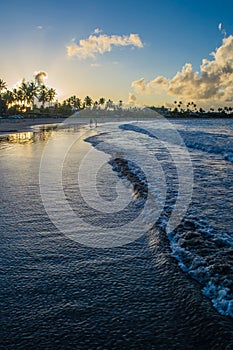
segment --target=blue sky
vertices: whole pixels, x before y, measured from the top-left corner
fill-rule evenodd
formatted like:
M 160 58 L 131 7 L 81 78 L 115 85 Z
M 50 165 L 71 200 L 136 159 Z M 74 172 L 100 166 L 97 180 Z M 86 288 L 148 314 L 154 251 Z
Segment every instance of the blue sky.
M 138 1 L 125 0 L 121 2 L 108 0 L 90 1 L 69 0 L 61 2 L 40 0 L 39 2 L 10 0 L 1 3 L 0 40 L 1 49 L 0 62 L 0 78 L 4 79 L 10 88 L 22 78 L 32 79 L 35 71 L 45 71 L 49 75 L 46 84 L 57 89 L 60 99 L 76 94 L 83 99 L 88 93 L 93 99 L 104 97 L 127 102 L 129 98 L 132 103 L 157 105 L 171 102 L 178 98 L 186 100 L 194 99 L 201 104 L 213 105 L 219 102 L 230 105 L 233 91 L 227 82 L 231 77 L 231 70 L 225 79 L 213 77 L 213 72 L 216 68 L 224 65 L 223 56 L 231 63 L 233 42 L 231 38 L 233 31 L 233 2 L 229 0 L 215 1 L 186 0 Z M 211 69 L 211 78 L 207 82 L 198 78 L 203 74 L 201 66 L 203 58 L 216 63 L 213 70 L 212 64 L 208 64 L 208 73 Z M 80 40 L 84 40 L 86 47 L 90 45 L 90 35 L 97 37 L 96 52 L 84 53 Z M 175 76 L 188 63 L 192 63 L 192 73 L 189 66 L 180 77 Z M 188 92 L 188 85 L 193 92 L 199 83 L 202 92 L 197 95 Z M 211 52 L 216 51 L 222 47 L 224 51 L 223 55 L 210 56 Z M 68 56 L 67 46 L 76 45 L 74 54 Z M 130 34 L 137 34 L 140 43 L 130 39 Z M 221 90 L 217 91 L 216 84 L 222 84 Z M 112 42 L 106 51 L 101 45 L 108 45 Z M 213 80 L 215 85 L 212 90 L 210 85 Z M 174 88 L 174 84 L 180 85 L 180 89 Z M 192 75 L 197 70 L 199 77 Z M 157 77 L 167 78 L 156 80 Z M 221 93 L 225 88 L 227 93 Z

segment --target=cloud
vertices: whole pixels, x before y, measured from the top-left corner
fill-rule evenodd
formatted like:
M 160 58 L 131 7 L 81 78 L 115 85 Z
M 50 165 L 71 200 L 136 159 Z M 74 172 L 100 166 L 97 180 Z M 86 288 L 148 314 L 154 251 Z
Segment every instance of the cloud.
M 92 33 L 97 34 L 99 34 L 103 31 L 101 29 L 97 28 L 93 30 L 95 31 Z
M 141 93 L 146 92 L 146 85 L 145 78 L 142 78 L 138 80 L 132 82 L 131 86 L 137 91 L 135 92 Z
M 78 44 L 73 42 L 67 46 L 67 55 L 71 57 L 75 56 L 80 59 L 92 58 L 93 60 L 97 54 L 102 54 L 102 55 L 106 52 L 110 52 L 113 46 L 122 46 L 120 47 L 131 46 L 141 48 L 144 46 L 138 34 L 130 34 L 129 36 L 125 35 L 122 36 L 118 35 L 113 35 L 109 36 L 105 34 L 99 35 L 91 35 L 86 39 L 80 40 Z
M 137 99 L 135 95 L 131 93 L 129 93 L 128 102 L 130 104 L 134 105 L 135 104 Z
M 140 93 L 149 94 L 157 92 L 156 93 L 158 94 L 162 92 L 168 85 L 168 79 L 162 76 L 159 76 L 147 83 L 146 82 L 145 78 L 142 78 L 138 80 L 132 82 L 131 86 L 135 89 L 136 92 Z
M 223 24 L 221 23 L 219 23 L 218 28 L 220 32 L 224 35 L 225 38 L 227 34 L 225 29 L 223 28 Z
M 93 63 L 89 65 L 92 67 L 97 68 L 102 67 L 102 65 L 97 63 Z
M 147 83 L 144 77 L 131 83 L 137 93 L 144 94 L 154 94 L 162 91 L 171 96 L 177 96 L 186 99 L 198 100 L 207 102 L 212 100 L 221 101 L 233 101 L 233 37 L 232 35 L 223 39 L 222 44 L 216 51 L 211 53 L 212 59 L 203 59 L 199 71 L 194 71 L 191 63 L 187 63 L 182 67 L 181 71 L 177 72 L 171 79 L 161 76 L 156 77 Z
M 167 87 L 168 83 L 168 79 L 162 76 L 159 76 L 157 77 L 153 80 L 148 83 L 148 87 L 154 88 L 155 87 Z
M 37 71 L 39 72 L 34 72 L 34 78 L 36 82 L 39 86 L 44 84 L 45 83 L 45 79 L 49 78 L 48 77 L 48 76 L 47 72 L 43 71 Z

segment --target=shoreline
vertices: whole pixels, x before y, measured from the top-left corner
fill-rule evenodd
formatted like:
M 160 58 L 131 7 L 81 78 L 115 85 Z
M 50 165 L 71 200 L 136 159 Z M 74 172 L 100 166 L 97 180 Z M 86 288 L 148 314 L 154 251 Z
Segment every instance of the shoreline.
M 138 117 L 126 116 L 122 117 L 114 116 L 82 116 L 83 117 L 76 116 L 74 117 L 72 116 L 67 118 L 56 117 L 52 118 L 31 119 L 11 120 L 5 119 L 7 120 L 0 120 L 0 137 L 22 132 L 32 131 L 34 126 L 35 127 L 46 125 L 54 125 L 58 124 L 58 125 L 63 123 L 68 125 L 73 123 L 75 124 L 82 125 L 89 124 L 91 119 L 95 119 L 99 124 L 111 122 L 129 121 L 148 120 L 155 120 L 155 117 Z
M 90 123 L 90 119 L 95 119 L 99 123 L 117 122 L 132 121 L 150 121 L 154 120 L 154 121 L 162 119 L 167 119 L 170 123 L 174 120 L 182 120 L 197 119 L 201 121 L 204 120 L 221 119 L 230 119 L 228 118 L 218 118 L 214 117 L 202 118 L 195 117 L 190 118 L 172 117 L 166 117 L 144 116 L 138 117 L 140 116 L 93 116 L 77 116 L 73 117 L 73 116 L 67 118 L 55 117 L 47 117 L 39 119 L 35 118 L 33 119 L 28 119 L 14 120 L 4 119 L 0 120 L 0 137 L 5 136 L 11 134 L 23 132 L 32 131 L 34 127 L 46 125 L 66 124 L 66 119 L 70 121 L 67 124 L 71 124 L 72 119 L 74 120 L 74 124 L 78 124 L 82 125 Z
M 40 119 L 32 119 L 12 120 L 1 120 L 0 123 L 0 136 L 4 136 L 9 134 L 18 133 L 22 132 L 29 131 L 29 129 L 35 126 L 53 124 L 59 124 L 63 122 L 65 118 L 42 118 Z

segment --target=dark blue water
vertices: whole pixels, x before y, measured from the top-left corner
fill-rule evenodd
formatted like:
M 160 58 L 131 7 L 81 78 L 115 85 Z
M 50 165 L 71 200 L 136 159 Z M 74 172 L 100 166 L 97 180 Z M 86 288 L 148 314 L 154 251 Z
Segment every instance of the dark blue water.
M 214 307 L 210 297 L 205 296 L 202 289 L 208 281 L 204 281 L 188 272 L 198 270 L 196 266 L 191 269 L 186 256 L 181 255 L 179 248 L 172 253 L 172 242 L 183 239 L 177 247 L 183 246 L 184 250 L 204 259 L 211 256 L 216 259 L 216 248 L 213 244 L 222 230 L 230 237 L 230 206 L 229 199 L 232 187 L 232 164 L 218 152 L 216 161 L 216 152 L 205 152 L 189 147 L 194 166 L 194 190 L 193 199 L 186 217 L 186 228 L 181 225 L 169 240 L 159 222 L 139 238 L 124 246 L 109 248 L 93 248 L 83 245 L 61 233 L 50 220 L 41 200 L 39 184 L 39 169 L 41 157 L 47 139 L 54 136 L 55 130 L 13 136 L 0 142 L 1 206 L 1 248 L 0 252 L 1 264 L 1 297 L 0 301 L 1 317 L 1 349 L 8 349 L 233 349 L 233 322 L 230 315 L 221 314 L 219 309 Z M 77 195 L 73 177 L 77 171 L 72 153 L 64 166 L 64 188 L 68 198 L 77 211 L 82 210 Z M 184 235 L 186 231 L 190 234 L 190 229 L 187 225 L 188 220 L 196 223 L 194 234 L 212 230 L 210 240 L 205 239 L 205 245 L 201 250 L 190 248 L 187 243 L 190 238 Z M 214 190 L 206 186 L 214 179 L 215 192 L 220 194 L 214 199 L 226 201 L 218 206 L 220 221 L 216 219 L 216 206 L 208 199 L 210 206 L 206 207 L 207 195 L 212 199 Z M 218 247 L 220 266 L 224 255 L 226 265 L 231 267 L 232 259 L 226 238 L 226 246 Z M 190 129 L 198 126 L 185 122 L 178 126 L 184 138 L 189 135 Z M 200 133 L 193 130 L 188 142 L 198 137 L 200 143 Z M 203 212 L 208 219 L 204 226 L 203 221 L 198 220 Z M 178 265 L 178 261 L 185 266 L 186 272 Z M 216 133 L 217 126 L 212 126 L 212 134 Z M 215 284 L 224 282 L 220 277 Z M 230 276 L 226 270 L 224 280 Z M 62 138 L 64 131 L 58 131 Z M 205 124 L 202 128 L 209 132 Z M 78 130 L 70 130 L 71 135 Z M 226 221 L 225 229 L 221 224 Z M 199 244 L 203 240 L 199 235 Z

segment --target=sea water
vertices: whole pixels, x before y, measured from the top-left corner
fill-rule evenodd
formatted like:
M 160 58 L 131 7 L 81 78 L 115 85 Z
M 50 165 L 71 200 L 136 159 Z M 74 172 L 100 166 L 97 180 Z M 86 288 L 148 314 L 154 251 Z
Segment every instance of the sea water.
M 1 182 L 1 336 L 3 349 L 120 349 L 231 349 L 233 345 L 232 217 L 233 185 L 232 179 L 233 121 L 220 119 L 202 120 L 195 119 L 167 121 L 162 119 L 146 121 L 123 121 L 101 124 L 94 130 L 89 130 L 89 126 L 65 125 L 57 129 L 51 127 L 3 137 L 0 144 Z M 66 146 L 67 150 L 61 161 L 61 155 Z

